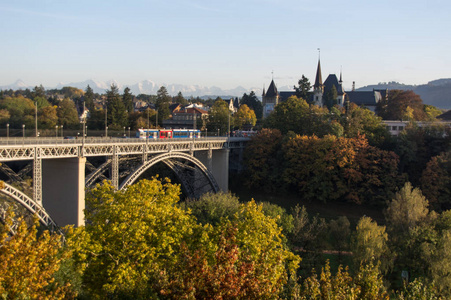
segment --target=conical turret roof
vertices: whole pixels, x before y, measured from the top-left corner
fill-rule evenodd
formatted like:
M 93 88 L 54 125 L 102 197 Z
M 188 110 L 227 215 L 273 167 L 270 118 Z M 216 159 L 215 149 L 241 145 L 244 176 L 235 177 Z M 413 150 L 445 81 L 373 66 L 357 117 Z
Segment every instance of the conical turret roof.
M 323 85 L 322 80 L 321 69 L 320 60 L 318 60 L 318 63 L 316 76 L 315 81 L 314 88 L 318 88 L 322 86 Z
M 275 84 L 273 80 L 272 80 L 268 89 L 266 93 L 266 97 L 274 97 L 278 95 L 278 92 Z

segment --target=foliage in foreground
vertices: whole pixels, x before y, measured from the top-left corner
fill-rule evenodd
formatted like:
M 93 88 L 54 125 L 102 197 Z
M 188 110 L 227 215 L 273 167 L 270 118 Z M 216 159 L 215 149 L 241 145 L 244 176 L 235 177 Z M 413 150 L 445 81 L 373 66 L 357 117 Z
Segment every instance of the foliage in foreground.
M 249 299 L 276 298 L 287 280 L 289 272 L 294 272 L 298 265 L 299 258 L 290 252 L 282 242 L 281 230 L 273 218 L 265 216 L 261 207 L 254 202 L 239 205 L 239 210 L 231 216 L 222 218 L 214 225 L 208 223 L 201 225 L 191 213 L 180 208 L 177 204 L 180 192 L 180 186 L 154 179 L 141 181 L 124 191 L 117 191 L 109 184 L 99 185 L 87 196 L 86 225 L 73 231 L 68 242 L 74 253 L 75 264 L 79 271 L 89 296 L 93 298 L 148 298 L 152 296 L 173 299 L 184 298 L 188 299 L 203 298 L 207 295 L 212 298 L 234 299 L 238 298 Z
M 55 281 L 54 275 L 59 270 L 62 260 L 68 257 L 68 253 L 61 251 L 61 236 L 56 234 L 51 234 L 45 230 L 39 237 L 37 228 L 38 224 L 38 220 L 34 219 L 34 225 L 28 229 L 26 222 L 19 218 L 19 224 L 14 235 L 10 237 L 10 230 L 13 226 L 12 221 L 13 216 L 12 213 L 6 219 L 6 223 L 0 233 L 0 297 L 3 299 L 69 299 L 75 297 L 71 291 L 69 283 L 59 284 Z

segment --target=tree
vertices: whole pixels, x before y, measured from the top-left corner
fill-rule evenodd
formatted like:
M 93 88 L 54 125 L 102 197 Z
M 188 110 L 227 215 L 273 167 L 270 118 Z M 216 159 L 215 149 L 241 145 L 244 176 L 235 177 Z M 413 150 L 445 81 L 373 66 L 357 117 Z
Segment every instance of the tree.
M 124 90 L 123 96 L 122 97 L 125 108 L 128 113 L 129 114 L 133 112 L 134 111 L 133 100 L 133 96 L 130 92 L 130 88 L 126 87 Z
M 33 225 L 30 229 L 23 220 L 19 219 L 19 224 L 14 235 L 10 237 L 11 220 L 13 215 L 6 216 L 6 226 L 0 229 L 0 294 L 3 299 L 69 299 L 75 296 L 71 291 L 69 282 L 59 285 L 55 280 L 54 275 L 59 270 L 62 260 L 67 258 L 71 254 L 60 250 L 62 249 L 61 236 L 45 231 L 38 237 L 38 221 L 36 218 Z
M 274 111 L 266 118 L 265 123 L 265 127 L 273 128 L 279 130 L 285 135 L 288 131 L 292 131 L 299 134 L 302 133 L 309 124 L 307 124 L 307 117 L 309 113 L 309 106 L 304 99 L 300 99 L 296 97 L 290 97 L 284 102 L 280 103 L 276 105 Z
M 335 85 L 332 85 L 332 88 L 327 91 L 326 92 L 324 96 L 323 102 L 325 103 L 326 107 L 330 110 L 333 106 L 337 104 L 337 101 L 338 93 L 336 88 Z
M 196 217 L 197 221 L 204 225 L 209 224 L 216 226 L 220 223 L 222 219 L 226 218 L 231 219 L 233 215 L 239 211 L 240 205 L 238 197 L 230 193 L 218 192 L 220 193 L 207 193 L 201 196 L 201 198 L 197 200 L 188 201 L 181 205 L 186 209 L 190 209 L 192 214 Z
M 448 210 L 451 206 L 451 152 L 446 152 L 434 157 L 428 162 L 420 180 L 422 190 L 424 194 L 433 206 L 434 205 L 440 209 L 444 208 Z
M 248 96 L 245 92 L 242 98 L 241 97 L 240 103 L 241 105 L 245 104 L 251 109 L 254 111 L 257 118 L 259 121 L 262 117 L 263 113 L 263 107 L 261 102 L 257 97 L 253 91 L 252 90 Z
M 88 85 L 84 94 L 85 107 L 92 113 L 94 110 L 94 98 L 95 96 L 92 88 Z
M 45 88 L 41 85 L 39 87 L 37 86 L 36 85 L 31 93 L 31 96 L 33 100 L 37 97 L 45 98 L 46 97 L 45 92 Z
M 107 91 L 107 98 L 108 118 L 107 116 L 108 122 L 108 127 L 111 127 L 112 129 L 119 130 L 126 126 L 127 126 L 128 118 L 127 112 L 116 85 L 112 84 L 110 90 Z
M 219 129 L 220 133 L 224 133 L 227 132 L 230 111 L 228 106 L 226 102 L 221 99 L 216 101 L 215 101 L 214 105 L 210 108 L 208 119 L 207 126 L 210 131 L 215 131 Z
M 176 103 L 178 103 L 182 105 L 187 105 L 188 103 L 188 102 L 184 96 L 183 95 L 181 91 L 179 91 L 176 97 L 173 98 L 173 102 Z
M 125 191 L 118 191 L 110 184 L 99 185 L 87 195 L 85 216 L 89 222 L 83 227 L 78 228 L 68 239 L 68 243 L 74 250 L 74 258 L 83 275 L 83 282 L 90 294 L 98 298 L 118 298 L 126 296 L 136 298 L 152 298 L 151 295 L 158 293 L 152 290 L 151 282 L 158 282 L 161 273 L 166 269 L 172 269 L 175 265 L 180 263 L 179 259 L 182 243 L 190 245 L 196 226 L 193 219 L 175 204 L 179 201 L 180 187 L 169 183 L 164 183 L 155 178 L 151 180 L 143 180 L 131 186 Z
M 424 104 L 424 110 L 426 114 L 426 120 L 431 121 L 435 121 L 437 116 L 441 115 L 443 112 L 443 111 L 434 106 L 426 104 Z
M 164 120 L 168 119 L 171 113 L 169 109 L 169 106 L 172 100 L 167 91 L 166 87 L 162 86 L 161 86 L 157 92 L 157 96 L 155 105 L 158 112 L 158 124 L 162 124 L 163 120 Z
M 0 109 L 6 109 L 10 114 L 10 120 L 9 120 L 11 128 L 20 128 L 24 123 L 28 129 L 29 128 L 34 127 L 34 121 L 35 107 L 34 103 L 30 99 L 21 96 L 17 97 L 6 97 L 0 101 Z
M 288 240 L 291 246 L 302 250 L 302 261 L 300 272 L 306 274 L 310 273 L 313 268 L 317 268 L 324 264 L 324 258 L 323 251 L 326 247 L 327 233 L 327 224 L 325 220 L 317 215 L 312 217 L 309 216 L 305 207 L 297 205 L 292 209 L 291 213 L 293 217 L 293 228 L 288 236 Z
M 243 104 L 234 115 L 234 120 L 235 126 L 236 126 L 240 129 L 242 129 L 244 125 L 248 125 L 255 126 L 257 119 L 254 111 L 249 108 L 246 104 Z
M 389 250 L 387 245 L 388 237 L 385 226 L 378 226 L 376 222 L 369 217 L 364 216 L 359 221 L 352 238 L 352 249 L 354 264 L 356 266 L 366 265 L 370 263 L 375 264 L 384 264 L 382 268 L 386 273 L 390 266 L 386 264 L 390 261 L 388 257 Z
M 397 193 L 388 206 L 386 213 L 386 218 L 390 232 L 401 234 L 407 233 L 416 226 L 422 223 L 427 217 L 429 212 L 428 207 L 428 202 L 421 192 L 418 188 L 413 188 L 411 184 L 408 181 L 401 190 Z
M 309 79 L 303 75 L 302 74 L 302 78 L 298 80 L 298 86 L 294 86 L 295 92 L 296 97 L 301 98 L 307 101 L 308 103 L 310 100 L 310 96 L 309 91 L 311 90 L 312 86 L 310 83 Z
M 280 189 L 280 177 L 279 173 L 283 170 L 281 163 L 281 147 L 282 135 L 280 131 L 276 129 L 262 129 L 258 134 L 249 141 L 247 146 L 244 151 L 244 161 L 246 173 L 245 180 L 245 186 L 262 189 L 265 191 L 274 191 Z
M 55 106 L 48 106 L 41 109 L 38 114 L 38 118 L 39 128 L 48 129 L 53 129 L 58 124 L 58 120 L 57 109 Z
M 282 291 L 283 285 L 288 281 L 288 276 L 294 272 L 298 265 L 300 259 L 289 251 L 282 242 L 280 229 L 277 225 L 275 219 L 263 214 L 262 207 L 253 201 L 246 204 L 241 204 L 238 211 L 230 217 L 222 218 L 219 224 L 210 230 L 203 230 L 203 241 L 194 248 L 186 247 L 182 254 L 182 258 L 176 268 L 164 273 L 163 286 L 159 288 L 164 296 L 173 299 L 187 298 L 192 299 L 269 299 L 276 298 Z M 209 229 L 205 225 L 203 229 Z
M 75 105 L 73 101 L 68 98 L 64 98 L 66 99 L 62 100 L 57 108 L 58 123 L 62 125 L 66 128 L 71 128 L 73 129 L 78 128 L 79 124 L 78 114 Z
M 342 252 L 349 249 L 351 231 L 350 228 L 350 222 L 346 216 L 341 216 L 335 220 L 331 220 L 329 224 L 329 237 L 335 250 L 338 250 L 339 254 L 339 260 L 341 264 L 341 256 Z
M 360 107 L 351 102 L 341 122 L 344 129 L 344 133 L 346 137 L 356 137 L 360 135 L 365 135 L 371 145 L 379 147 L 390 141 L 390 134 L 382 122 L 382 118 L 376 115 L 371 111 L 363 107 Z
M 416 94 L 412 91 L 394 90 L 390 90 L 386 99 L 382 99 L 378 104 L 376 108 L 376 113 L 380 116 L 385 120 L 402 120 L 406 113 L 408 106 L 411 111 L 411 118 L 416 121 L 426 120 L 426 112 L 425 114 L 422 100 L 419 95 Z

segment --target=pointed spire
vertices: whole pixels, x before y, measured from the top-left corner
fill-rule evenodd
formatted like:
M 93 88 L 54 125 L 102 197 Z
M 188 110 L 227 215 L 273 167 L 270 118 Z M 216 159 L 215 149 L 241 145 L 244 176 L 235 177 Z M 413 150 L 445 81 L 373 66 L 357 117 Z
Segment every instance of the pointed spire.
M 272 80 L 266 94 L 267 97 L 276 97 L 278 94 L 278 92 L 275 84 L 273 80 Z
M 342 67 L 341 65 L 340 72 L 340 77 L 339 82 L 341 85 L 342 81 Z
M 319 88 L 323 85 L 322 80 L 321 70 L 320 59 L 318 59 L 318 63 L 316 76 L 315 81 L 314 88 Z
M 265 97 L 266 93 L 265 95 L 265 86 L 263 83 L 263 90 L 262 97 Z

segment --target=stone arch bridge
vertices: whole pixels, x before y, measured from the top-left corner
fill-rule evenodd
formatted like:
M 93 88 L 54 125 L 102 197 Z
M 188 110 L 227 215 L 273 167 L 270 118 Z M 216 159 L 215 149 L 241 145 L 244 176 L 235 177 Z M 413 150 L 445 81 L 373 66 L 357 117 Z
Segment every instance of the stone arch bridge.
M 71 224 L 79 226 L 84 224 L 85 190 L 105 179 L 110 180 L 117 189 L 123 189 L 132 184 L 148 169 L 160 162 L 169 167 L 179 179 L 185 194 L 189 197 L 197 198 L 204 193 L 211 191 L 228 190 L 229 150 L 241 152 L 249 138 L 225 137 L 215 138 L 153 140 L 112 138 L 108 139 L 89 138 L 74 140 L 31 138 L 0 139 L 0 169 L 8 178 L 0 192 L 16 201 L 32 213 L 37 215 L 42 224 L 56 228 L 56 224 L 61 226 Z M 14 187 L 11 183 L 23 180 L 23 175 L 32 173 L 33 186 L 32 197 Z M 8 166 L 14 163 L 23 165 L 18 172 Z M 4 217 L 5 210 L 0 208 L 0 218 Z

